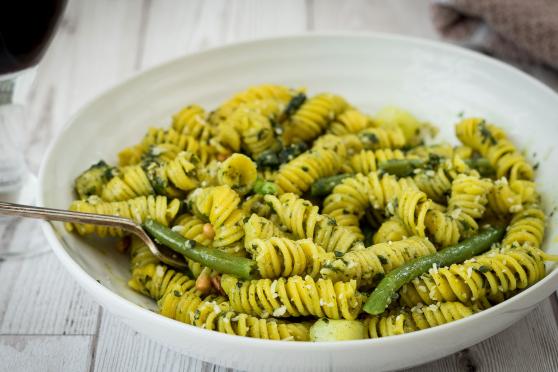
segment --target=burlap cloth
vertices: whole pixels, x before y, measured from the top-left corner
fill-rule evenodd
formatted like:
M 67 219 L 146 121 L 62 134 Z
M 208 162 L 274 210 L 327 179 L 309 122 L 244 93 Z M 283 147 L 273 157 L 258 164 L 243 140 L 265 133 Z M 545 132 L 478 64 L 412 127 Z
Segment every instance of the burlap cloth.
M 433 0 L 431 5 L 433 23 L 442 36 L 462 45 L 480 50 L 493 56 L 511 61 L 521 65 L 537 64 L 548 66 L 558 72 L 558 0 Z

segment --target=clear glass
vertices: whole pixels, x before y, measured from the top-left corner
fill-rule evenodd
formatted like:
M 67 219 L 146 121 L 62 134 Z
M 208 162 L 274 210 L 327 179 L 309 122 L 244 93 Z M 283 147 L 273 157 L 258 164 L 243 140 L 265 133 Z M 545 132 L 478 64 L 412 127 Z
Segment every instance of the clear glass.
M 25 104 L 16 102 L 16 80 L 25 81 L 22 74 L 3 79 L 0 75 L 0 201 L 31 205 L 35 203 L 36 187 L 36 177 L 29 170 L 26 164 L 24 152 L 25 142 L 25 124 L 28 119 Z M 42 239 L 35 239 L 41 234 L 37 221 L 5 216 L 0 216 L 0 241 L 11 243 L 0 245 L 0 260 L 28 257 L 45 252 L 48 248 Z M 14 239 L 20 236 L 25 236 L 25 239 Z M 20 231 L 30 232 L 27 234 L 19 234 Z

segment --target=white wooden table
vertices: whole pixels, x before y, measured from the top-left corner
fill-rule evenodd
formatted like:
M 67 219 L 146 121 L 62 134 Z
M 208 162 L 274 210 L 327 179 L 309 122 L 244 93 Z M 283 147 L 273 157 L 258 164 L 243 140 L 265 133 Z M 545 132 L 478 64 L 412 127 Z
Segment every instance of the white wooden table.
M 427 0 L 365 1 L 276 0 L 268 1 L 251 0 L 239 1 L 213 0 L 156 0 L 100 1 L 75 0 L 70 3 L 58 34 L 39 68 L 34 87 L 29 97 L 32 113 L 28 126 L 27 156 L 32 169 L 36 172 L 46 147 L 71 114 L 95 95 L 134 73 L 170 58 L 231 42 L 265 36 L 291 34 L 312 30 L 373 30 L 399 33 L 437 39 L 429 20 Z M 30 260 L 0 262 L 0 371 L 174 371 L 183 370 L 204 371 L 225 369 L 178 354 L 159 344 L 139 335 L 104 310 L 82 291 L 50 252 Z M 427 371 L 436 369 L 473 371 L 558 370 L 558 303 L 554 295 L 513 327 L 475 346 L 435 362 L 414 369 Z M 47 244 L 39 230 L 27 231 L 22 226 L 13 225 L 0 233 L 0 244 L 14 247 L 30 244 Z

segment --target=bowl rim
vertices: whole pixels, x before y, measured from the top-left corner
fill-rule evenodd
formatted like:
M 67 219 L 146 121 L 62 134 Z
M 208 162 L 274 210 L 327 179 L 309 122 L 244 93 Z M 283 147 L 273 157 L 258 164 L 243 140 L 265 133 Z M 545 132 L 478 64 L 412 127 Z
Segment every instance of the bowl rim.
M 325 342 L 297 342 L 270 340 L 236 336 L 204 329 L 168 318 L 147 309 L 115 293 L 98 282 L 83 269 L 69 254 L 64 248 L 52 223 L 41 220 L 42 229 L 50 246 L 63 265 L 83 288 L 92 293 L 95 299 L 105 298 L 103 305 L 119 315 L 126 313 L 128 317 L 142 321 L 151 322 L 163 329 L 174 329 L 202 339 L 210 339 L 214 342 L 235 343 L 251 348 L 268 349 L 271 345 L 277 351 L 340 351 L 357 347 L 369 347 L 381 344 L 386 347 L 393 343 L 400 344 L 404 341 L 427 339 L 442 331 L 451 332 L 467 323 L 500 311 L 551 281 L 558 277 L 558 270 L 554 269 L 540 281 L 520 293 L 501 303 L 465 318 L 438 326 L 414 332 L 382 338 Z M 555 100 L 558 107 L 558 95 L 549 87 L 526 73 L 511 65 L 486 55 L 450 43 L 411 36 L 380 32 L 360 31 L 310 31 L 289 35 L 262 37 L 221 45 L 182 55 L 156 64 L 146 69 L 135 72 L 127 78 L 114 83 L 84 103 L 77 111 L 72 114 L 49 145 L 40 166 L 37 191 L 37 206 L 45 206 L 43 185 L 47 175 L 45 169 L 53 151 L 63 134 L 88 107 L 112 92 L 146 74 L 154 73 L 176 63 L 193 58 L 238 48 L 292 40 L 314 39 L 355 38 L 387 41 L 412 44 L 448 52 L 455 55 L 492 65 L 509 73 Z M 526 308 L 532 308 L 537 303 L 533 303 Z

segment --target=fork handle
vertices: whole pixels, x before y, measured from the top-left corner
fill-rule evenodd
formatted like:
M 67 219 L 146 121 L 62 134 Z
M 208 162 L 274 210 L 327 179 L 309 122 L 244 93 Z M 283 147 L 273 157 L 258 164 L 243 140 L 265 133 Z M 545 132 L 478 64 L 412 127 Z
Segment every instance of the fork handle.
M 4 202 L 0 202 L 0 215 L 6 215 L 29 218 L 67 222 L 80 223 L 87 223 L 99 225 L 118 227 L 131 232 L 135 232 L 142 228 L 133 221 L 129 219 L 121 217 L 72 211 L 59 209 L 31 206 Z
M 163 254 L 139 224 L 128 218 L 114 216 L 80 212 L 58 209 L 16 204 L 4 202 L 0 202 L 0 215 L 7 215 L 30 218 L 77 223 L 85 223 L 115 227 L 120 228 L 139 237 L 147 246 L 153 255 L 166 264 L 179 268 L 186 268 L 187 264 L 183 260 L 176 257 Z

